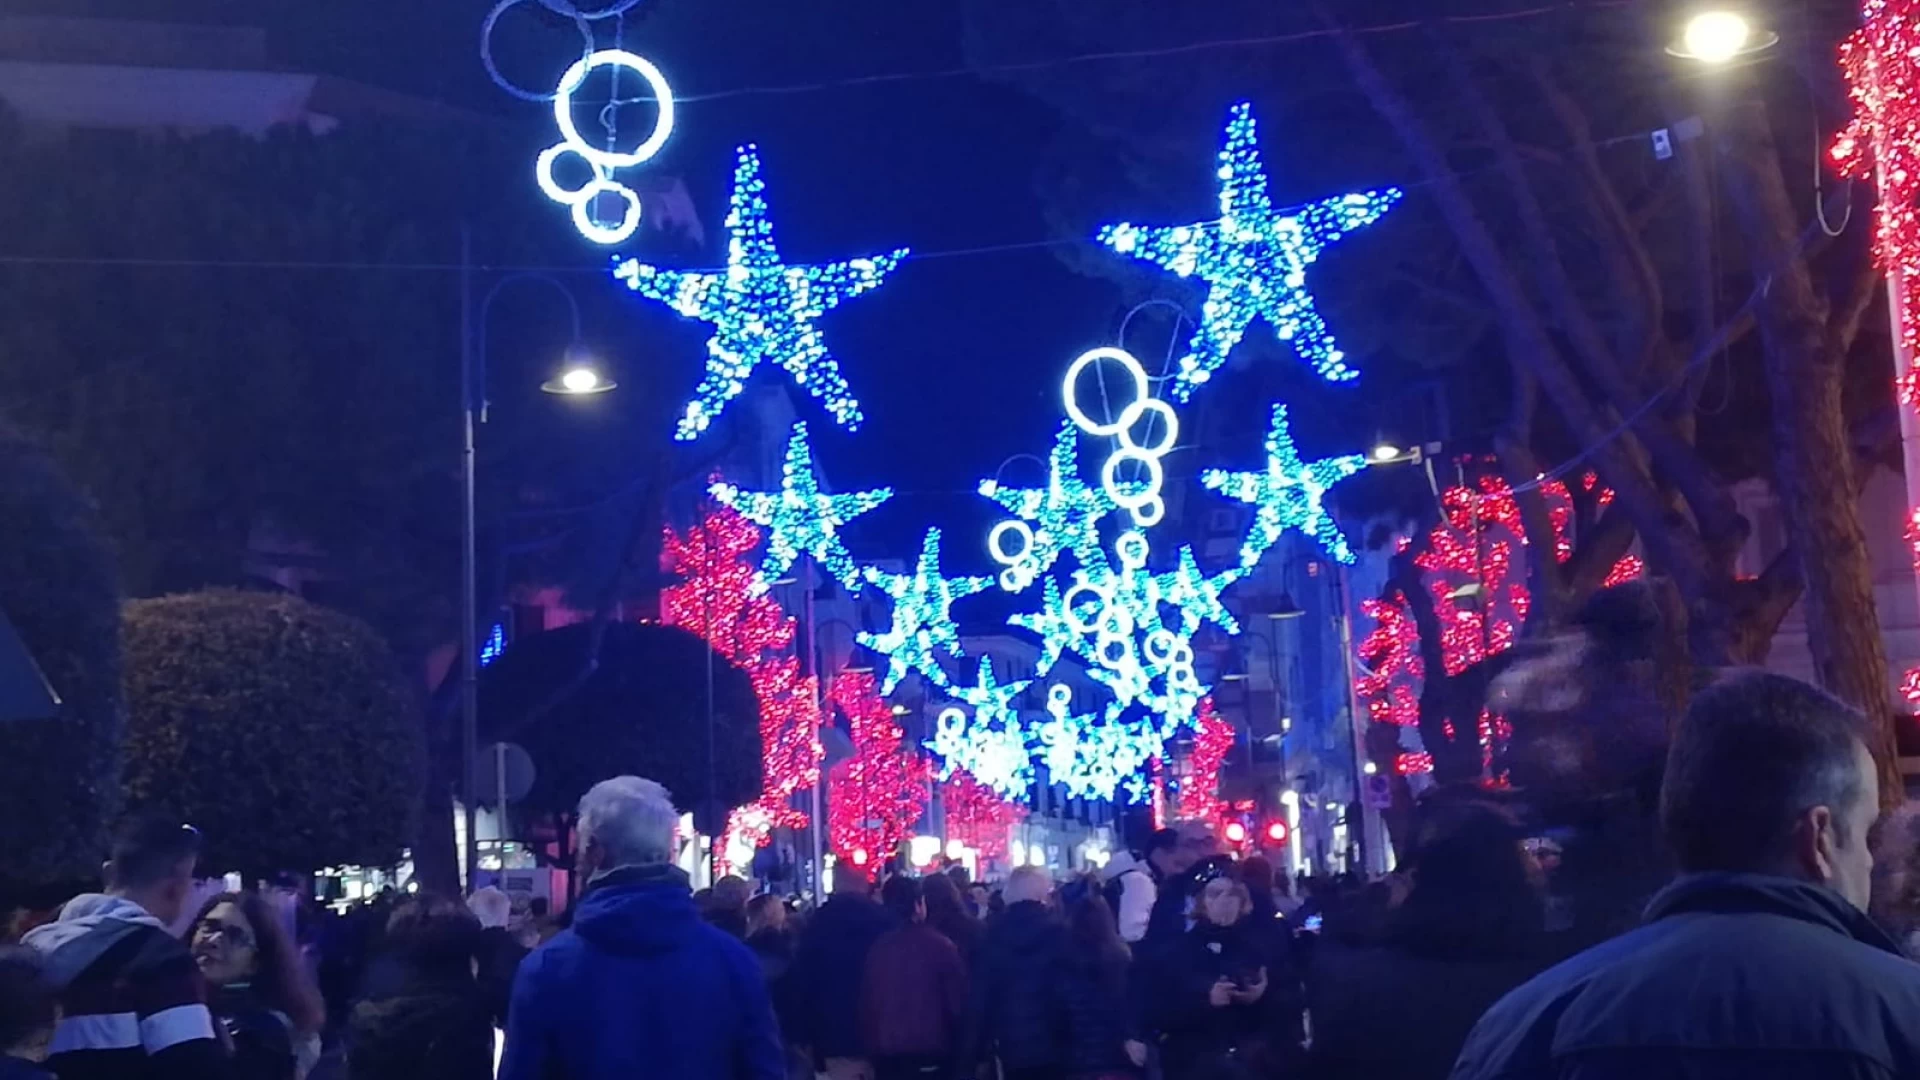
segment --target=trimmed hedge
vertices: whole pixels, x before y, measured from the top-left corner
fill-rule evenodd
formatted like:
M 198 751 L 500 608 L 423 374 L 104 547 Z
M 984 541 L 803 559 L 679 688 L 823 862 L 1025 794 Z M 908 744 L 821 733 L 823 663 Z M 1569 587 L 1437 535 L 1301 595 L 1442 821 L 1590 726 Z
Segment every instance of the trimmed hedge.
M 129 728 L 125 782 L 130 805 L 176 814 L 204 831 L 207 846 L 203 870 L 264 875 L 279 871 L 307 872 L 339 864 L 391 865 L 409 840 L 424 756 L 418 694 L 403 679 L 385 642 L 362 621 L 288 595 L 215 590 L 127 604 L 124 621 Z

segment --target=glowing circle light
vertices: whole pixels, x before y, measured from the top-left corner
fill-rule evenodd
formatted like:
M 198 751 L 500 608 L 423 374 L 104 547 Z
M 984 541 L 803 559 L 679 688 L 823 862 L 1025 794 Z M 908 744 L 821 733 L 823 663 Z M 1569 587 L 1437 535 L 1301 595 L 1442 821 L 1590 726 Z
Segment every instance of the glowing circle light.
M 671 134 L 674 120 L 674 103 L 671 90 L 662 74 L 652 63 L 637 55 L 623 50 L 612 49 L 595 52 L 575 63 L 560 79 L 554 100 L 555 119 L 564 142 L 599 168 L 618 169 L 642 164 L 658 154 Z M 659 109 L 654 131 L 632 151 L 620 152 L 592 146 L 581 137 L 573 117 L 573 98 L 592 70 L 608 66 L 623 68 L 638 73 L 648 86 Z

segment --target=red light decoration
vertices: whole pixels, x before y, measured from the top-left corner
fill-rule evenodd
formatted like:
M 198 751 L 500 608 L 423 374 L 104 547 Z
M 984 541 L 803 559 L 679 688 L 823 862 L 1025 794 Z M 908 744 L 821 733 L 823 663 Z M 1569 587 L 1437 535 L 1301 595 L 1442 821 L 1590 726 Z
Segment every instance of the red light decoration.
M 828 815 L 830 844 L 835 853 L 850 858 L 864 852 L 891 852 L 912 835 L 912 827 L 926 808 L 932 776 L 929 763 L 911 747 L 903 747 L 904 734 L 887 701 L 879 695 L 875 676 L 870 672 L 847 670 L 834 677 L 829 700 L 848 718 L 853 755 L 832 768 Z
M 683 535 L 667 529 L 662 550 L 662 567 L 682 580 L 661 592 L 662 623 L 696 632 L 712 649 L 748 673 L 760 705 L 759 724 L 763 756 L 762 795 L 755 803 L 733 811 L 720 850 L 725 853 L 733 836 L 751 836 L 757 846 L 767 844 L 775 827 L 804 828 L 809 817 L 789 804 L 793 795 L 816 784 L 821 756 L 816 682 L 802 675 L 793 648 L 796 625 L 769 596 L 754 589 L 759 570 L 746 558 L 760 544 L 761 532 L 732 509 L 715 508 Z
M 868 862 L 870 857 L 868 852 L 863 848 L 855 848 L 850 857 L 852 863 L 856 866 L 865 866 Z
M 1265 831 L 1266 839 L 1271 843 L 1277 845 L 1285 843 L 1289 835 L 1287 823 L 1278 819 L 1269 823 Z
M 960 841 L 986 859 L 1001 859 L 1007 854 L 1009 829 L 1026 818 L 1028 811 L 1024 805 L 1007 799 L 963 770 L 956 770 L 940 787 L 948 840 Z
M 1446 674 L 1455 676 L 1513 646 L 1531 608 L 1532 597 L 1524 582 L 1524 550 L 1529 544 L 1516 497 L 1504 477 L 1486 474 L 1473 483 L 1454 486 L 1441 495 L 1443 518 L 1429 533 L 1425 550 L 1415 559 L 1441 629 L 1441 654 Z M 1357 648 L 1366 670 L 1356 678 L 1356 690 L 1372 722 L 1406 726 L 1418 725 L 1420 688 L 1426 675 L 1416 622 L 1404 599 L 1362 601 L 1361 610 L 1375 625 Z M 1539 484 L 1553 532 L 1555 560 L 1563 563 L 1572 558 L 1574 507 L 1569 487 L 1557 479 Z M 1483 761 L 1490 767 L 1494 747 L 1511 733 L 1504 719 L 1483 712 L 1476 726 Z M 1616 585 L 1643 575 L 1646 567 L 1638 556 L 1626 555 L 1612 568 L 1604 584 Z M 1422 752 L 1399 755 L 1394 767 L 1401 776 L 1432 772 L 1432 755 Z M 1598 475 L 1587 473 L 1580 484 L 1604 508 L 1614 493 L 1599 486 Z
M 1238 821 L 1229 821 L 1225 826 L 1223 831 L 1226 839 L 1231 843 L 1236 844 L 1243 843 L 1247 837 L 1247 831 L 1245 825 Z
M 1196 710 L 1196 732 L 1189 754 L 1187 775 L 1179 784 L 1176 818 L 1218 824 L 1224 816 L 1226 807 L 1219 797 L 1219 780 L 1221 769 L 1235 742 L 1236 734 L 1232 723 L 1218 714 L 1210 696 L 1202 699 Z

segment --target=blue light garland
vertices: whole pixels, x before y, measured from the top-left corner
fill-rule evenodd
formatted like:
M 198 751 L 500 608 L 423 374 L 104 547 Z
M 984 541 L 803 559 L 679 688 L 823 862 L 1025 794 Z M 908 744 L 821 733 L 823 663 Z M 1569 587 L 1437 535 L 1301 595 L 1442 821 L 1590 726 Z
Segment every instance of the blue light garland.
M 1249 103 L 1233 107 L 1219 161 L 1221 220 L 1170 227 L 1148 227 L 1124 223 L 1103 227 L 1098 238 L 1118 253 L 1153 262 L 1182 277 L 1197 276 L 1211 286 L 1196 331 L 1180 364 L 1172 395 L 1182 403 L 1223 364 L 1254 318 L 1263 316 L 1324 379 L 1341 382 L 1356 377 L 1317 310 L 1305 274 L 1326 246 L 1380 219 L 1403 195 L 1393 188 L 1325 199 L 1289 215 L 1276 211 L 1271 199 Z
M 860 572 L 839 536 L 839 530 L 853 519 L 876 508 L 892 497 L 892 488 L 837 495 L 821 493 L 804 423 L 794 424 L 785 455 L 780 492 L 745 492 L 730 484 L 716 481 L 709 490 L 714 499 L 768 530 L 766 554 L 758 584 L 759 589 L 783 576 L 803 553 L 810 555 L 849 590 L 857 588 Z
M 1252 528 L 1242 549 L 1241 566 L 1251 568 L 1288 529 L 1296 529 L 1315 540 L 1330 557 L 1342 563 L 1353 563 L 1356 557 L 1324 504 L 1330 488 L 1366 467 L 1366 458 L 1360 455 L 1341 456 L 1308 463 L 1302 461 L 1291 435 L 1285 404 L 1275 404 L 1266 447 L 1268 462 L 1263 472 L 1241 473 L 1213 468 L 1202 473 L 1202 482 L 1209 488 L 1257 508 Z
M 993 580 L 983 577 L 945 577 L 939 571 L 940 529 L 931 527 L 926 534 L 918 564 L 913 574 L 893 574 L 871 567 L 865 568 L 866 579 L 893 599 L 892 627 L 886 634 L 857 634 L 858 643 L 888 657 L 889 667 L 881 688 L 882 696 L 892 693 L 909 671 L 917 671 L 939 687 L 951 686 L 950 679 L 940 664 L 935 651 L 943 649 L 956 657 L 962 656 L 957 631 L 949 610 L 954 602 L 990 588 Z
M 740 148 L 727 224 L 729 235 L 727 270 L 720 273 L 695 273 L 665 270 L 630 259 L 618 264 L 613 274 L 633 291 L 673 307 L 680 315 L 714 324 L 706 375 L 677 427 L 676 438 L 684 442 L 697 438 L 744 387 L 748 376 L 763 363 L 778 364 L 815 397 L 841 426 L 857 430 L 864 416 L 814 321 L 843 302 L 879 286 L 907 254 L 905 248 L 883 255 L 817 266 L 793 266 L 783 263 L 775 245 L 756 149 L 750 145 Z
M 975 687 L 955 687 L 953 694 L 973 712 L 970 720 L 963 708 L 943 709 L 927 747 L 942 758 L 942 779 L 950 777 L 957 769 L 963 769 L 988 786 L 1011 798 L 1024 798 L 1033 782 L 1032 762 L 1028 750 L 1029 735 L 1013 702 L 1031 683 L 1025 680 L 1001 686 L 994 678 L 990 658 L 981 657 Z
M 495 623 L 491 628 L 486 639 L 481 645 L 478 655 L 478 664 L 482 667 L 488 666 L 503 654 L 507 646 L 504 623 Z
M 1072 714 L 1070 688 L 1060 683 L 1049 688 L 1048 719 L 1035 726 L 1030 742 L 1034 754 L 1048 770 L 1050 782 L 1066 787 L 1070 798 L 1110 799 L 1163 748 L 1156 732 L 1094 716 Z

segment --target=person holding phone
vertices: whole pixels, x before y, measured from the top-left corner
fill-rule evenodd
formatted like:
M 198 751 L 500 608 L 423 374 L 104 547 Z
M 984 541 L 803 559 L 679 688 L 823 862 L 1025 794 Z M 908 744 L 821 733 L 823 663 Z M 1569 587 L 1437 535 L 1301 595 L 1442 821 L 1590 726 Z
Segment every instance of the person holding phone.
M 1246 885 L 1223 873 L 1206 881 L 1197 894 L 1194 925 L 1169 953 L 1154 1012 L 1160 1033 L 1166 1080 L 1260 1080 L 1281 1075 L 1288 1057 L 1290 1033 L 1298 1028 L 1298 995 L 1282 987 L 1292 974 L 1282 958 L 1270 955 L 1269 940 L 1248 919 L 1252 906 Z

